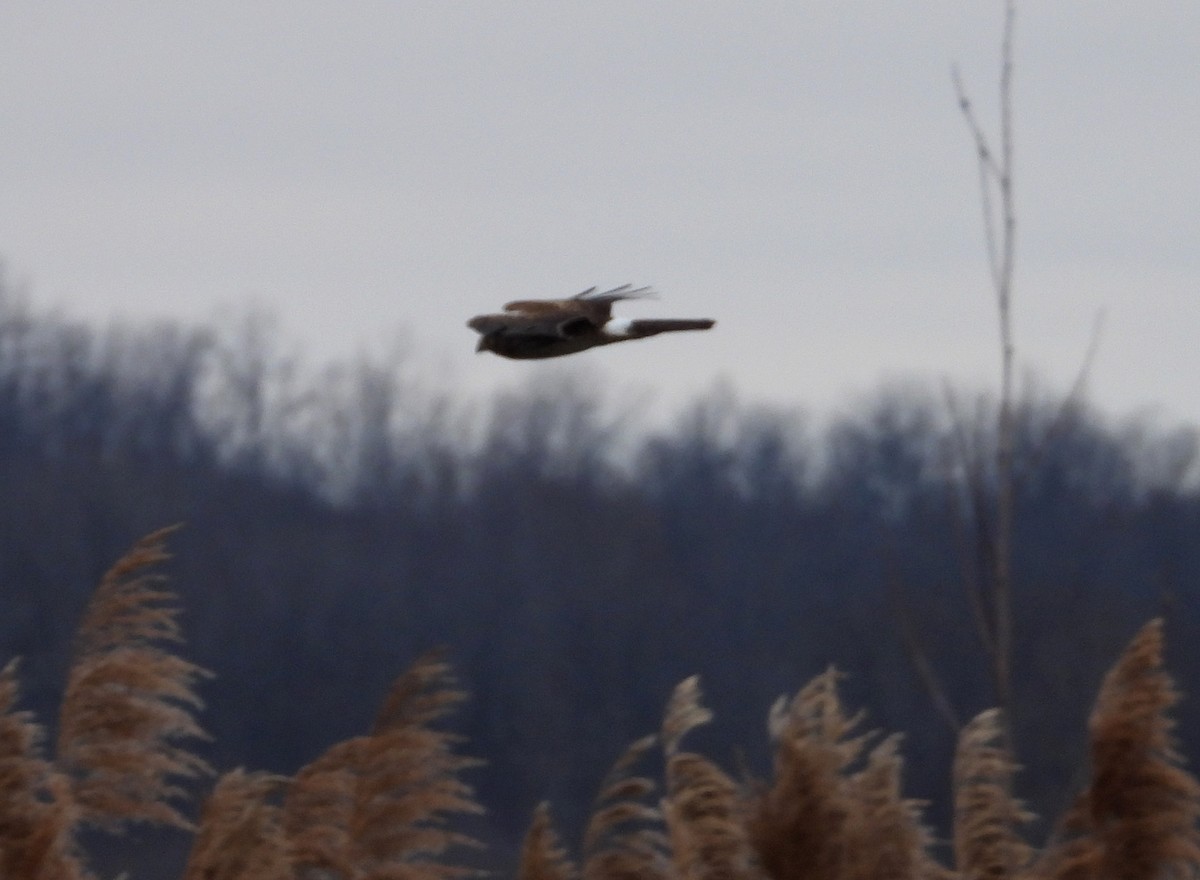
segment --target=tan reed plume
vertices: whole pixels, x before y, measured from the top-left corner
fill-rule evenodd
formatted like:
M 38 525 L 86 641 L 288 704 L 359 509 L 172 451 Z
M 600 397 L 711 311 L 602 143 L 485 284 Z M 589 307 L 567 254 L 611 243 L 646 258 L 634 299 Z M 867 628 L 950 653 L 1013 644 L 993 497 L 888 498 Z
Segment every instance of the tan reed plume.
M 178 782 L 211 772 L 209 766 L 179 741 L 208 738 L 192 714 L 203 706 L 194 685 L 210 673 L 176 655 L 171 648 L 183 641 L 174 594 L 150 570 L 168 559 L 164 541 L 173 529 L 162 529 L 143 538 L 105 574 L 87 607 L 77 635 L 76 650 L 61 707 L 57 752 L 58 766 L 69 778 L 82 821 L 114 829 L 134 820 L 187 828 L 193 825 L 173 803 L 188 796 Z

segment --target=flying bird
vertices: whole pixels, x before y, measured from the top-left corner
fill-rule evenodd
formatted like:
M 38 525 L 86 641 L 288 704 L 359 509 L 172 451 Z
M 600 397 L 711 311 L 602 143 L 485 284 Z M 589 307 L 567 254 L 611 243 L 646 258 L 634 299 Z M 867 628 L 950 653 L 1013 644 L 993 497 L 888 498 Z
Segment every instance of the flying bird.
M 481 335 L 475 351 L 488 351 L 512 359 L 540 359 L 573 354 L 593 347 L 652 336 L 667 332 L 710 329 L 716 322 L 710 319 L 614 319 L 611 314 L 613 303 L 623 300 L 640 299 L 655 295 L 650 287 L 633 288 L 629 284 L 602 292 L 595 287 L 569 298 L 556 300 L 519 300 L 504 304 L 502 313 L 476 316 L 467 325 Z

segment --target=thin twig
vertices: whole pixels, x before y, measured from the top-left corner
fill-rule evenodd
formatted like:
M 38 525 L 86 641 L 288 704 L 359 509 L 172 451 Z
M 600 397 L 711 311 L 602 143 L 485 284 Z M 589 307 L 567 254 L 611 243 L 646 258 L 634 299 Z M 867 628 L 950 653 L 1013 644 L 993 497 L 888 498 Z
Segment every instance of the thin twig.
M 1057 410 L 1053 419 L 1041 438 L 1037 447 L 1031 450 L 1023 471 L 1014 475 L 1014 481 L 1019 486 L 1035 471 L 1053 443 L 1065 428 L 1070 416 L 1081 403 L 1098 349 L 1106 314 L 1101 310 L 1095 317 L 1089 343 L 1070 389 Z
M 1001 266 L 996 244 L 994 210 L 992 204 L 992 182 L 1002 177 L 1002 169 L 997 163 L 980 124 L 975 115 L 972 103 L 966 95 L 958 66 L 953 64 L 951 72 L 958 103 L 976 146 L 978 172 L 984 228 L 984 236 L 988 255 L 990 276 L 994 287 L 999 289 L 1001 285 Z
M 914 629 L 908 610 L 903 581 L 893 562 L 887 582 L 892 596 L 893 609 L 899 624 L 904 648 L 917 674 L 939 714 L 952 734 L 957 735 L 961 726 L 945 687 L 929 659 Z
M 965 498 L 960 500 L 956 493 L 950 498 L 951 518 L 954 525 L 954 535 L 959 552 L 962 579 L 970 602 L 978 636 L 991 663 L 995 653 L 994 625 L 979 574 L 989 569 L 990 540 L 983 466 L 977 454 L 973 454 L 965 433 L 965 422 L 950 387 L 945 387 L 947 407 L 951 415 L 952 432 L 958 456 L 963 468 L 962 489 Z M 974 532 L 974 543 L 968 537 L 969 526 Z
M 1011 748 L 1012 720 L 1011 677 L 1012 631 L 1011 585 L 1012 543 L 1015 496 L 1013 483 L 1015 432 L 1012 378 L 1014 354 L 1011 320 L 1012 285 L 1015 254 L 1015 211 L 1013 197 L 1013 148 L 1011 102 L 1013 30 L 1015 19 L 1015 1 L 1007 0 L 1005 9 L 1000 98 L 1002 157 L 1002 172 L 999 178 L 1003 223 L 1001 276 L 997 294 L 1002 353 L 1002 376 L 997 461 L 998 481 L 995 575 L 996 665 L 995 674 L 998 703 L 1004 714 Z
M 1013 129 L 1012 122 L 1013 38 L 1015 22 L 1015 0 L 1006 0 L 1001 52 L 999 157 L 991 147 L 968 97 L 957 66 L 951 70 L 958 103 L 976 148 L 989 268 L 996 298 L 1001 360 L 996 452 L 996 492 L 994 528 L 981 532 L 979 538 L 984 546 L 990 545 L 991 576 L 988 614 L 980 618 L 992 625 L 983 629 L 990 631 L 992 674 L 997 703 L 1003 711 L 1010 738 L 1012 725 L 1011 670 L 1012 644 L 1012 548 L 1015 499 L 1014 470 L 1016 432 L 1013 379 L 1015 349 L 1012 328 L 1012 304 L 1016 224 L 1013 177 Z M 976 512 L 977 528 L 982 520 Z

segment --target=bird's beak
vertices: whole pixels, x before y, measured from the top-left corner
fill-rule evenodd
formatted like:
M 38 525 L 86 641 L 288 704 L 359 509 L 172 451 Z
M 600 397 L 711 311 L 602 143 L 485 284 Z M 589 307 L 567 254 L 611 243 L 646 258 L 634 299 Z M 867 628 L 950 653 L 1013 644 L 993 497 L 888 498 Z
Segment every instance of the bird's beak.
M 478 340 L 477 345 L 475 351 L 479 353 L 487 350 L 487 334 L 481 334 Z

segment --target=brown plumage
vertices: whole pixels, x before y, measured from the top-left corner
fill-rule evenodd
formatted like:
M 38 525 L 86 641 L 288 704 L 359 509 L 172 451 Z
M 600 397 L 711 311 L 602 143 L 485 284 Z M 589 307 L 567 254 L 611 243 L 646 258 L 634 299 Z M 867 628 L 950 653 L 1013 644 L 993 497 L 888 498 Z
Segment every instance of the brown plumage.
M 519 300 L 505 304 L 503 313 L 476 316 L 467 325 L 481 334 L 476 351 L 491 351 L 501 356 L 514 359 L 541 359 L 576 353 L 593 347 L 652 336 L 667 332 L 710 329 L 716 322 L 710 319 L 612 319 L 612 303 L 622 300 L 644 298 L 653 294 L 650 288 L 634 288 L 625 285 L 602 293 L 594 287 L 570 298 L 557 300 Z

